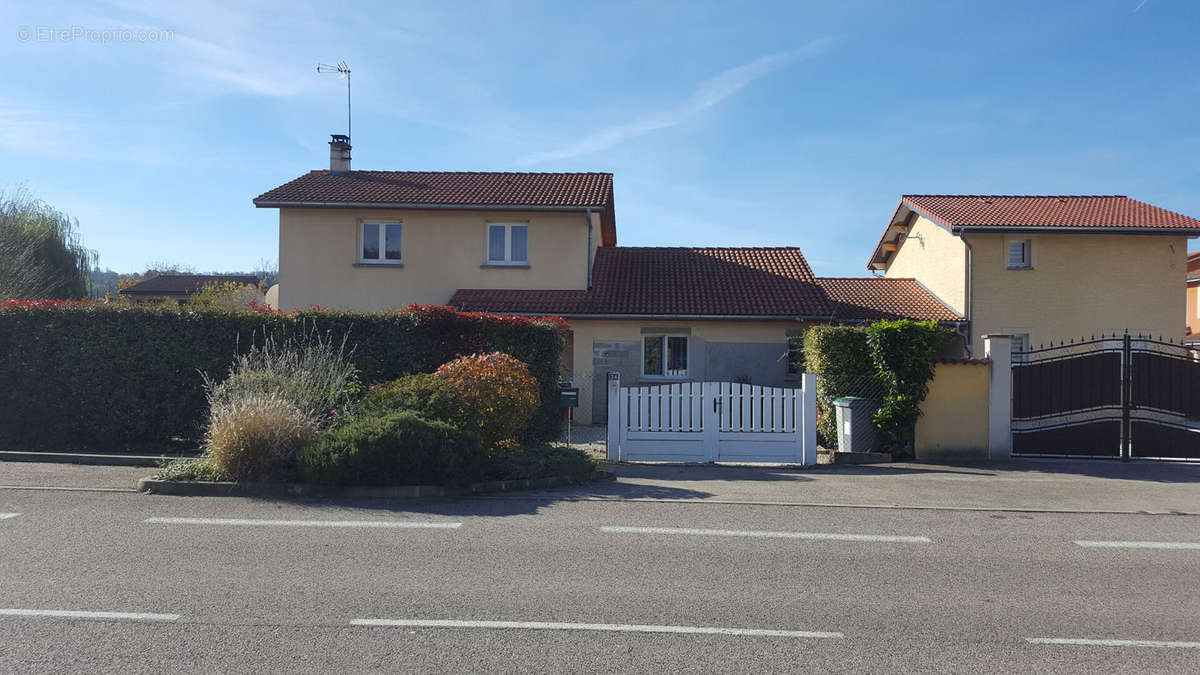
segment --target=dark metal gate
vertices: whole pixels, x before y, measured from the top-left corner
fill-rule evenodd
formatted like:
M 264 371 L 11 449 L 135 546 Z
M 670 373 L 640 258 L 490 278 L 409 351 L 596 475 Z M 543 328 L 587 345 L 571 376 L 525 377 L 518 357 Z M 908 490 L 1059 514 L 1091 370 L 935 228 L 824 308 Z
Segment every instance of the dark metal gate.
M 1013 450 L 1016 455 L 1189 460 L 1200 461 L 1200 356 L 1188 346 L 1126 334 L 1013 353 Z

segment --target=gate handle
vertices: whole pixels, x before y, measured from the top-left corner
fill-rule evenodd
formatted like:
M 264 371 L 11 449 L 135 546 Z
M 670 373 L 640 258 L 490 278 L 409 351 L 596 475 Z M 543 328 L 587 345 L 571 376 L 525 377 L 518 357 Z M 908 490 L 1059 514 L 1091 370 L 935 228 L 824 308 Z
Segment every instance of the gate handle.
M 713 410 L 714 412 L 718 412 L 721 405 L 721 401 L 720 398 L 714 398 L 713 401 Z

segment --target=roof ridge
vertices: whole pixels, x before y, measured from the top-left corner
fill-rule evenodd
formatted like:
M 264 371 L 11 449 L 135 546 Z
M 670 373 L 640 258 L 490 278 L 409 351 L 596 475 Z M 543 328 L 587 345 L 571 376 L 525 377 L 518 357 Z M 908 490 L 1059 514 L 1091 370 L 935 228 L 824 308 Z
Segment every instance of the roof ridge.
M 925 193 L 923 194 L 903 194 L 901 199 L 916 197 L 974 198 L 1013 198 L 1036 199 L 1061 199 L 1065 198 L 1084 199 L 1111 198 L 1132 199 L 1126 195 L 1118 195 L 1112 194 L 1108 195 L 1058 194 L 1060 195 L 1046 194 L 962 194 L 938 193 Z
M 614 249 L 629 250 L 633 249 L 644 250 L 795 250 L 799 251 L 801 249 L 796 246 L 750 246 L 746 247 L 732 246 L 613 246 L 602 248 L 607 249 Z
M 849 280 L 853 281 L 862 280 L 883 280 L 906 281 L 916 281 L 915 277 L 893 277 L 871 276 L 850 277 L 846 276 L 815 276 L 814 279 L 819 280 Z
M 362 173 L 411 173 L 457 175 L 506 175 L 581 176 L 589 175 L 596 176 L 612 176 L 613 172 L 591 171 L 564 172 L 520 171 L 463 170 L 454 171 L 440 170 L 421 170 L 417 169 L 405 170 L 370 169 L 355 169 L 348 172 L 339 172 L 339 175 Z M 334 173 L 329 169 L 311 169 L 308 174 L 329 174 Z

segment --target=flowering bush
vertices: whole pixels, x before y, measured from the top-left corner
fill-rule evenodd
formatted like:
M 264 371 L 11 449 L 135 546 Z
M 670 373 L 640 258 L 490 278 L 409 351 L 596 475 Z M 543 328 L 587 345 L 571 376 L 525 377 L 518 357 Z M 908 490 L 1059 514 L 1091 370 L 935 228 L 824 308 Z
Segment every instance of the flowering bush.
M 346 348 L 348 336 L 344 335 L 340 344 L 336 344 L 331 336 L 322 334 L 314 328 L 300 336 L 266 336 L 261 344 L 253 344 L 247 353 L 237 356 L 226 379 L 218 383 L 203 375 L 210 409 L 215 411 L 226 403 L 254 394 L 273 395 L 291 403 L 300 410 L 314 427 L 323 428 L 341 414 L 342 410 L 359 398 L 362 391 L 359 371 L 350 360 L 354 350 Z
M 538 384 L 526 364 L 506 354 L 494 353 L 462 357 L 441 366 L 435 373 L 410 376 L 379 387 L 369 394 L 363 405 L 372 413 L 407 409 L 419 411 L 427 416 L 447 421 L 459 428 L 478 435 L 488 448 L 501 449 L 515 447 L 515 438 L 530 422 L 540 403 Z

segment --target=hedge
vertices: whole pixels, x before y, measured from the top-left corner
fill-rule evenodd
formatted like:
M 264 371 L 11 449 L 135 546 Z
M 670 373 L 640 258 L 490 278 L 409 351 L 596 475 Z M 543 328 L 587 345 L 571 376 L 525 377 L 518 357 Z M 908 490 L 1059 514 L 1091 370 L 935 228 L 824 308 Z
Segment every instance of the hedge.
M 565 321 L 458 312 L 448 307 L 414 306 L 400 312 L 370 313 L 318 310 L 282 314 L 268 311 L 233 311 L 56 301 L 9 301 L 0 303 L 0 444 L 9 448 L 28 447 L 111 449 L 179 440 L 198 441 L 206 412 L 201 372 L 221 380 L 237 352 L 244 351 L 267 331 L 320 330 L 354 347 L 353 360 L 367 382 L 383 382 L 419 372 L 429 372 L 459 356 L 494 351 L 505 352 L 528 364 L 539 383 L 542 405 L 521 440 L 536 442 L 556 438 L 562 425 L 556 391 L 566 330 Z
M 804 350 L 807 371 L 817 375 L 817 429 L 820 443 L 824 448 L 836 449 L 838 436 L 833 400 L 843 396 L 856 396 L 870 398 L 879 398 L 883 392 L 868 348 L 865 329 L 861 327 L 821 325 L 808 329 L 804 335 Z

